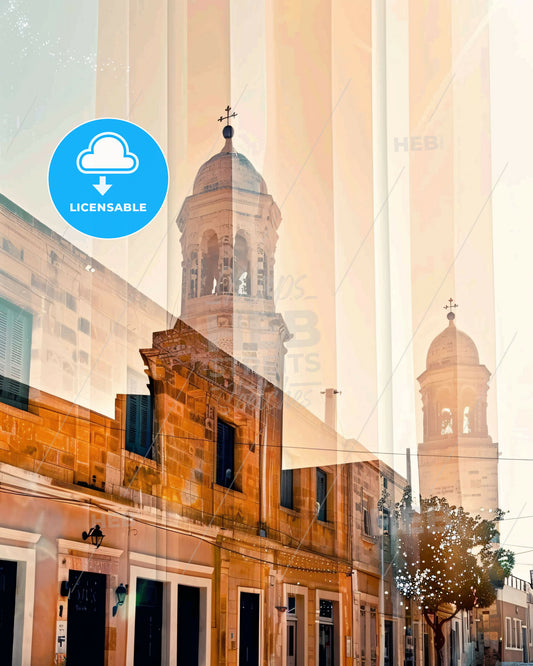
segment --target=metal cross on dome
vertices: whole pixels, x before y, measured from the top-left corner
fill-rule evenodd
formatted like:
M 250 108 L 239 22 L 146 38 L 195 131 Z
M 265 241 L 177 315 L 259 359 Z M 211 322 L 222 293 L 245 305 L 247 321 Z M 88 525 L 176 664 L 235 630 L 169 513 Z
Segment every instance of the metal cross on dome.
M 454 308 L 458 307 L 458 304 L 456 304 L 455 305 L 453 297 L 448 299 L 449 305 L 447 305 L 443 306 L 444 309 L 448 309 L 452 310 L 452 308 Z
M 219 123 L 226 119 L 226 123 L 227 125 L 231 124 L 229 122 L 230 118 L 236 117 L 237 113 L 235 111 L 231 114 L 229 113 L 232 107 L 228 106 L 225 108 L 226 114 L 226 116 L 222 116 L 218 119 Z

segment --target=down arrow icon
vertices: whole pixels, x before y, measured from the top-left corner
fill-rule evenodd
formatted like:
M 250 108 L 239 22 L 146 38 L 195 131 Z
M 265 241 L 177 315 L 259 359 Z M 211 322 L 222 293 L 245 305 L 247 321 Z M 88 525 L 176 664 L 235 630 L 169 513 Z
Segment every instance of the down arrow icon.
M 106 177 L 104 176 L 100 176 L 98 184 L 93 184 L 93 187 L 103 196 L 105 195 L 108 190 L 112 187 L 112 184 L 107 184 L 106 181 Z

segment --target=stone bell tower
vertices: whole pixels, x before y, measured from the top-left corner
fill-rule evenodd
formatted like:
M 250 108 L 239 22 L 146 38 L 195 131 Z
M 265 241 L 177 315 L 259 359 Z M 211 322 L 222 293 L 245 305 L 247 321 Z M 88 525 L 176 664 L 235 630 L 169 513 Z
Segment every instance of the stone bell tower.
M 487 420 L 487 395 L 490 373 L 487 368 L 479 363 L 478 349 L 470 337 L 456 328 L 453 299 L 449 299 L 448 326 L 434 339 L 429 348 L 426 361 L 426 369 L 418 378 L 423 404 L 423 441 L 418 448 L 420 490 L 422 497 L 439 496 L 475 515 L 490 518 L 489 510 L 494 511 L 498 506 L 498 445 L 494 443 L 488 433 Z
M 232 141 L 234 131 L 228 120 L 235 116 L 227 106 L 226 115 L 218 120 L 227 122 L 223 129 L 224 147 L 199 168 L 193 187 L 193 194 L 185 199 L 177 220 L 180 232 L 183 258 L 181 319 L 201 333 L 213 343 L 278 386 L 282 386 L 285 343 L 291 337 L 281 315 L 275 312 L 273 296 L 275 252 L 281 215 L 263 179 L 246 157 L 234 149 Z

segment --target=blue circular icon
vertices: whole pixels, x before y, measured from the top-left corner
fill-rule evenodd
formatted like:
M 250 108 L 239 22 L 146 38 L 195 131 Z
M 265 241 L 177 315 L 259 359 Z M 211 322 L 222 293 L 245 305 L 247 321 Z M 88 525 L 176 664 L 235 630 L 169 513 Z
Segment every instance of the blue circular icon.
M 76 229 L 92 237 L 105 238 L 125 237 L 145 227 L 157 214 L 164 202 L 168 187 L 168 170 L 165 158 L 158 144 L 145 130 L 134 124 L 123 120 L 106 118 L 90 121 L 78 126 L 66 135 L 55 150 L 49 166 L 48 181 L 51 198 L 60 215 Z

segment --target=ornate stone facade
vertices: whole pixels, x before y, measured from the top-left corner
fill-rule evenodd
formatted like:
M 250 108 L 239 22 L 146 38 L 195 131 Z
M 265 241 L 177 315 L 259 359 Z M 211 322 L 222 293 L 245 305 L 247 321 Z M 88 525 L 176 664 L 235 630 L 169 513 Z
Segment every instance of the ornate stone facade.
M 195 180 L 192 195 L 186 199 L 178 216 L 177 223 L 180 230 L 183 259 L 182 298 L 182 319 L 204 335 L 213 343 L 277 385 L 282 386 L 285 343 L 290 337 L 282 316 L 274 311 L 274 271 L 277 230 L 281 221 L 280 210 L 267 190 L 265 182 L 245 156 L 235 151 L 231 138 L 227 138 L 223 149 L 200 168 Z
M 487 426 L 487 395 L 490 373 L 485 366 L 480 364 L 477 348 L 470 337 L 455 327 L 454 315 L 451 311 L 448 315 L 448 327 L 433 340 L 427 354 L 426 369 L 418 378 L 424 411 L 423 428 L 424 441 L 419 446 L 419 461 L 420 491 L 423 497 L 437 496 L 446 498 L 450 504 L 455 504 L 474 514 L 487 514 L 498 507 L 498 445 L 492 442 Z

